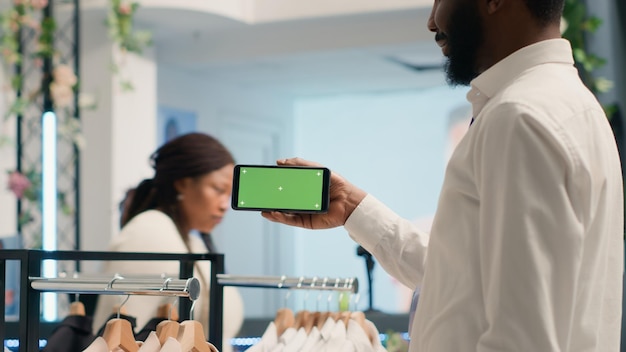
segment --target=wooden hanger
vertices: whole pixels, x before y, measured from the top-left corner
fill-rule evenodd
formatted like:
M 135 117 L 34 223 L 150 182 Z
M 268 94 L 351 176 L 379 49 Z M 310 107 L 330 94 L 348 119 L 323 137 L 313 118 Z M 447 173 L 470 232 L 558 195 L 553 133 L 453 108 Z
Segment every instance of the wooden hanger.
M 108 321 L 105 326 L 103 337 L 107 344 L 110 351 L 120 348 L 126 352 L 134 352 L 138 351 L 139 347 L 135 340 L 131 324 L 130 322 L 124 319 L 115 318 Z
M 118 313 L 118 317 L 111 319 L 107 322 L 102 336 L 107 343 L 109 350 L 113 351 L 116 349 L 121 349 L 126 352 L 136 352 L 140 348 L 135 339 L 133 329 L 131 324 L 128 320 L 119 318 L 119 314 L 126 314 L 123 306 L 129 298 L 131 296 L 127 296 L 123 303 L 118 306 L 114 306 L 114 313 Z
M 167 320 L 162 321 L 157 324 L 156 331 L 161 347 L 169 337 L 177 339 L 180 332 L 181 327 L 177 320 L 178 320 L 178 313 L 176 310 L 172 310 L 172 304 L 167 303 L 162 305 L 157 308 L 157 318 L 166 318 Z
M 318 329 L 322 329 L 327 320 L 331 315 L 331 312 L 329 311 L 325 311 L 327 312 L 321 312 L 319 317 L 317 320 L 316 327 L 317 325 Z
M 305 326 L 307 322 L 310 318 L 312 314 L 310 311 L 306 310 L 301 310 L 296 313 L 295 317 L 295 321 L 293 326 L 296 330 L 300 328 Z
M 315 317 L 316 312 L 306 312 L 303 317 L 301 327 L 303 327 L 308 335 L 312 329 L 315 323 L 316 315 Z M 317 312 L 318 314 L 319 316 L 319 312 Z
M 157 309 L 156 316 L 158 318 L 165 318 L 169 320 L 173 320 L 177 321 L 179 318 L 178 311 L 174 309 L 173 310 L 173 305 L 170 303 L 160 305 Z
M 207 341 L 207 345 L 208 345 L 211 352 L 219 352 L 219 350 L 212 344 L 208 342 Z
M 84 304 L 79 301 L 75 301 L 70 304 L 69 310 L 69 314 L 67 315 L 76 316 L 84 316 L 86 315 L 85 308 Z
M 348 323 L 351 318 L 351 312 L 347 311 L 344 311 L 340 313 L 340 315 L 339 320 L 343 321 L 344 324 L 347 328 Z
M 343 312 L 337 311 L 333 312 L 330 312 L 330 315 L 336 322 L 340 320 L 341 318 L 341 313 Z
M 299 328 L 304 328 L 307 333 L 308 335 L 308 333 L 312 327 L 313 313 L 307 310 L 301 310 L 296 314 L 295 318 L 295 322 L 293 326 L 296 330 L 301 329 Z M 309 330 L 306 329 L 308 328 Z
M 361 327 L 366 334 L 368 334 L 368 338 L 369 337 L 371 341 L 371 336 L 369 336 L 368 330 L 369 330 L 366 325 L 365 322 L 365 315 L 363 312 L 359 311 L 355 311 L 350 314 L 350 319 L 355 320 Z
M 85 308 L 84 304 L 80 301 L 79 300 L 79 294 L 75 294 L 74 297 L 74 301 L 70 303 L 69 309 L 68 316 L 84 316 L 86 315 Z
M 181 352 L 212 352 L 211 348 L 212 344 L 208 343 L 206 338 L 205 338 L 203 326 L 199 322 L 192 320 L 187 320 L 180 323 L 181 330 L 179 332 L 177 339 L 181 345 Z
M 368 337 L 371 343 L 374 344 L 374 341 L 378 340 L 380 336 L 376 336 L 372 330 L 367 326 L 365 314 L 362 312 L 358 311 L 356 312 L 352 312 L 351 317 L 351 319 L 354 319 L 361 327 Z
M 292 310 L 288 308 L 282 308 L 277 311 L 274 321 L 274 323 L 276 326 L 277 336 L 281 336 L 287 328 L 291 327 L 295 325 L 295 319 L 294 314 Z
M 312 327 L 317 326 L 320 324 L 320 320 L 322 319 L 322 312 L 318 311 L 316 311 L 312 313 L 312 324 L 310 328 L 312 329 Z

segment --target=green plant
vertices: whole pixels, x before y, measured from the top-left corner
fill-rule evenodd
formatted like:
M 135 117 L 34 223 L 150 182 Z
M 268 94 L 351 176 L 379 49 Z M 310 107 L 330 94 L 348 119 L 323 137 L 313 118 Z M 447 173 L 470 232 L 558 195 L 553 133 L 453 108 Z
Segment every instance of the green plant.
M 386 332 L 387 338 L 385 341 L 385 349 L 389 352 L 408 352 L 408 342 L 403 338 L 401 333 L 395 332 L 390 330 Z
M 58 120 L 58 139 L 72 144 L 79 150 L 85 144 L 79 119 L 75 116 L 73 107 L 80 83 L 72 67 L 61 61 L 63 55 L 59 55 L 54 46 L 54 41 L 57 34 L 57 24 L 53 18 L 44 16 L 44 10 L 52 0 L 12 0 L 12 4 L 0 13 L 0 70 L 1 68 L 8 83 L 1 92 L 8 98 L 9 106 L 0 113 L 4 117 L 0 124 L 18 116 L 22 117 L 22 124 L 38 124 L 41 117 L 40 107 L 43 94 L 48 89 Z M 138 7 L 138 2 L 126 0 L 108 0 L 108 8 L 109 12 L 106 23 L 111 40 L 121 53 L 131 52 L 140 54 L 145 46 L 149 45 L 151 41 L 150 32 L 133 30 L 134 17 Z M 23 207 L 18 219 L 19 226 L 23 226 L 35 220 L 36 215 L 34 209 L 40 209 L 41 177 L 38 165 L 34 164 L 22 164 L 21 170 L 9 170 L 8 188 L 15 194 L 16 198 L 32 206 Z M 67 216 L 75 212 L 66 196 L 69 190 L 58 188 L 58 205 L 61 212 Z M 34 67 L 41 84 L 25 88 L 23 70 L 16 70 L 20 67 Z M 94 99 L 84 94 L 78 98 L 80 108 L 84 110 L 95 107 Z M 3 130 L 0 134 L 0 147 L 11 146 L 15 144 L 10 134 Z M 34 228 L 33 241 L 27 246 L 35 247 L 41 242 L 37 240 L 38 233 Z M 130 80 L 121 80 L 123 90 L 133 89 Z M 21 46 L 37 48 L 25 55 Z M 120 63 L 114 66 L 114 74 L 118 74 Z M 42 87 L 44 81 L 49 83 L 49 87 Z M 44 62 L 52 62 L 51 66 L 44 65 Z M 32 111 L 40 111 L 33 115 Z
M 138 2 L 127 0 L 110 0 L 106 23 L 108 28 L 109 36 L 120 50 L 122 55 L 129 53 L 142 54 L 144 48 L 152 44 L 152 36 L 150 31 L 134 30 L 134 17 L 139 6 Z M 120 78 L 120 84 L 123 91 L 129 91 L 134 89 L 131 80 L 124 78 Z M 124 60 L 118 59 L 113 64 L 111 69 L 116 75 L 121 75 L 121 67 Z
M 565 5 L 563 13 L 564 26 L 563 37 L 569 40 L 572 46 L 575 61 L 582 79 L 587 86 L 596 96 L 610 91 L 613 87 L 613 82 L 604 77 L 599 77 L 594 75 L 594 71 L 606 65 L 607 60 L 588 51 L 586 44 L 586 37 L 594 32 L 601 26 L 603 22 L 600 18 L 588 15 L 586 7 L 582 0 L 565 0 Z M 604 107 L 607 115 L 610 119 L 616 111 L 616 105 L 609 105 Z

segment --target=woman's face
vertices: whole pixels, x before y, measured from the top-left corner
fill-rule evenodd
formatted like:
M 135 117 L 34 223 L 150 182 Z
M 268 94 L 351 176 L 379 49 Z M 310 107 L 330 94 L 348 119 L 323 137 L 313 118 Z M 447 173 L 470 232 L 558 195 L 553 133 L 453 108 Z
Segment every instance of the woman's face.
M 234 164 L 229 164 L 219 169 L 200 177 L 194 178 L 186 178 L 179 180 L 176 184 L 176 188 L 181 197 L 179 201 L 180 208 L 189 228 L 188 230 L 195 229 L 202 232 L 209 233 L 221 222 L 230 205 L 232 189 L 233 173 Z

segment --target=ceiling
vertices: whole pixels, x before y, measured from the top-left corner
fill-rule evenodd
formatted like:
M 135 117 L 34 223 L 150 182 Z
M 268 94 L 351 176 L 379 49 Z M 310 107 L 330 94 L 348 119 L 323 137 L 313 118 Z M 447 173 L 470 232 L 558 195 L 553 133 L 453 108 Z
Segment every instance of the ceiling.
M 157 59 L 160 65 L 187 73 L 192 76 L 236 89 L 270 91 L 291 96 L 327 95 L 379 91 L 418 89 L 444 84 L 443 74 L 440 68 L 443 56 L 425 26 L 429 10 L 425 8 L 285 21 L 250 25 L 227 18 L 206 13 L 180 10 L 144 8 L 138 12 L 138 27 L 148 29 L 153 32 Z M 430 69 L 416 72 L 394 61 L 398 60 L 416 65 L 424 65 Z

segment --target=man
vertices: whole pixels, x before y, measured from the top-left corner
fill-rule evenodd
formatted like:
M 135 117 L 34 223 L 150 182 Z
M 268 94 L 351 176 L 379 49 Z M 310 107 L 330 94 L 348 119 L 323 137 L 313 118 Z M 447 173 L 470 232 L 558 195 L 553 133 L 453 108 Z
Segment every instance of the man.
M 620 163 L 613 136 L 601 106 L 581 82 L 574 67 L 569 43 L 560 38 L 559 24 L 564 0 L 436 0 L 427 24 L 447 59 L 446 72 L 450 85 L 471 84 L 468 100 L 472 103 L 473 123 L 452 156 L 447 168 L 438 207 L 430 235 L 418 231 L 410 221 L 401 218 L 373 197 L 336 174 L 332 177 L 330 210 L 323 215 L 263 213 L 270 220 L 308 228 L 326 228 L 344 225 L 351 237 L 373 254 L 387 271 L 409 287 L 421 287 L 420 299 L 411 331 L 410 351 L 458 352 L 463 351 L 618 351 L 620 340 L 623 258 L 623 195 Z M 299 158 L 278 161 L 288 165 L 312 165 Z

